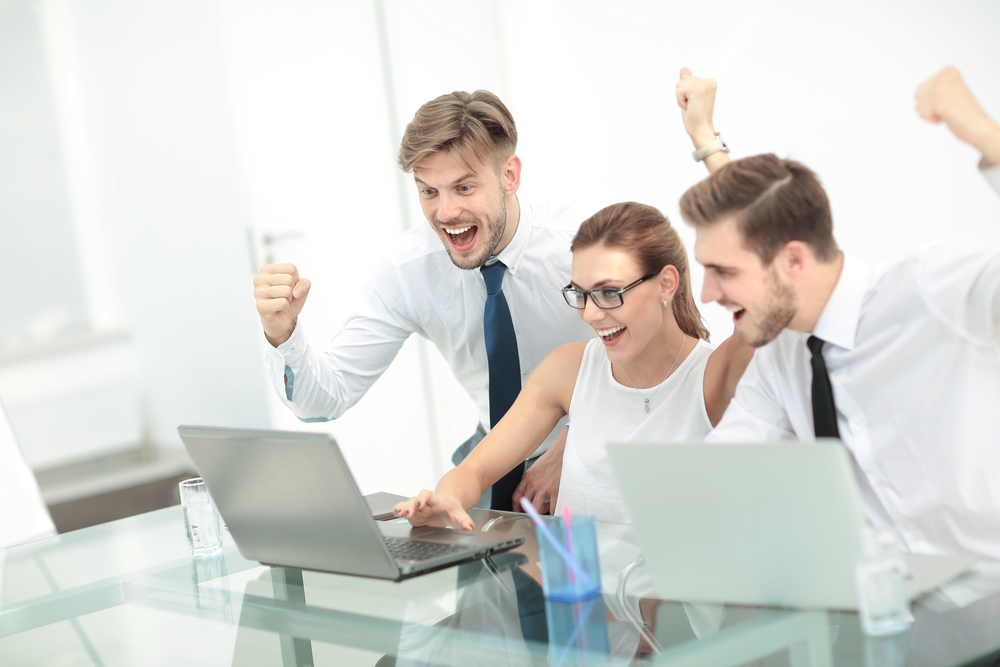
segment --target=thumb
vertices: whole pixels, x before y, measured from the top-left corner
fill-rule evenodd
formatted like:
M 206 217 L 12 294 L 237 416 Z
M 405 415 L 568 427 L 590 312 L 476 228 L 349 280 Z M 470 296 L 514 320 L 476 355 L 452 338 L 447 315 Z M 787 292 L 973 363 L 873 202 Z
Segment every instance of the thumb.
M 291 317 L 297 317 L 301 311 L 308 295 L 311 284 L 308 279 L 300 279 L 293 285 L 292 294 L 292 299 L 288 306 L 288 312 Z
M 680 78 L 682 79 L 687 78 L 692 76 L 692 74 L 689 68 L 685 67 L 683 67 L 680 71 Z
M 298 299 L 304 299 L 306 298 L 311 287 L 311 282 L 307 279 L 304 278 L 297 281 L 293 287 L 292 294 L 293 298 Z

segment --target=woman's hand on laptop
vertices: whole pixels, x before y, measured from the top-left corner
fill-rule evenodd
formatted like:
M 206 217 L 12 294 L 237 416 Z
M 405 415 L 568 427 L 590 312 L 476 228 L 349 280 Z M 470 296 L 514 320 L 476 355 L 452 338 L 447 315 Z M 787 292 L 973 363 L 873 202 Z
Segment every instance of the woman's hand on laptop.
M 461 505 L 448 497 L 425 489 L 417 496 L 394 506 L 394 515 L 399 518 L 405 518 L 414 526 L 420 526 L 429 525 L 439 527 L 451 526 L 470 531 L 475 528 L 474 522 Z

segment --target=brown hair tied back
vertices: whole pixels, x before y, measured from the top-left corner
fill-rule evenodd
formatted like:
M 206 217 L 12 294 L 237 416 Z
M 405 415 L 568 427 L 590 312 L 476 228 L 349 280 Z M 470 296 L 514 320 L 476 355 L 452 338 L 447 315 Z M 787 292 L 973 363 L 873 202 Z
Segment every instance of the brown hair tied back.
M 606 207 L 582 223 L 571 244 L 571 251 L 598 245 L 625 249 L 636 258 L 644 274 L 662 270 L 664 266 L 673 265 L 679 273 L 679 284 L 671 304 L 673 315 L 680 329 L 688 336 L 708 340 L 709 333 L 703 322 L 692 295 L 687 251 L 677 232 L 666 217 L 654 207 L 634 202 L 625 202 Z

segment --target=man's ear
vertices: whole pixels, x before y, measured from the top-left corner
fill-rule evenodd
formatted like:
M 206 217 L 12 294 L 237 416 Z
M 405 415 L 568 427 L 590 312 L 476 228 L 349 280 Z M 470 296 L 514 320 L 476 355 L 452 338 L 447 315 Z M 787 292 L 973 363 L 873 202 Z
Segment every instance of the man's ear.
M 503 186 L 504 196 L 511 196 L 516 193 L 520 185 L 521 163 L 519 157 L 515 154 L 508 156 L 501 170 L 501 182 Z
M 672 301 L 679 286 L 679 273 L 675 266 L 671 265 L 666 265 L 661 270 L 659 276 L 659 282 L 661 290 L 661 301 Z
M 786 243 L 773 260 L 772 264 L 779 273 L 790 280 L 798 280 L 812 261 L 812 252 L 808 245 L 801 241 L 793 240 Z

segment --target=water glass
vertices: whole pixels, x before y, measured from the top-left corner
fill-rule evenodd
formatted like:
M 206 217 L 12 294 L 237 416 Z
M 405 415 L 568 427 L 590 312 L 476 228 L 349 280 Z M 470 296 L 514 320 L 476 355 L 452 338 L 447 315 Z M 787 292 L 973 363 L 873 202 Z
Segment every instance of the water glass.
M 179 483 L 180 498 L 183 511 L 187 537 L 192 557 L 197 558 L 205 558 L 215 556 L 222 551 L 222 529 L 221 520 L 214 503 L 202 478 L 193 478 Z
M 856 568 L 856 578 L 859 607 L 859 618 L 862 629 L 867 635 L 876 636 L 898 633 L 908 629 L 911 619 L 907 586 L 908 569 L 897 540 L 892 533 L 877 533 L 867 528 L 862 535 L 862 556 Z

